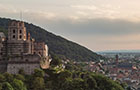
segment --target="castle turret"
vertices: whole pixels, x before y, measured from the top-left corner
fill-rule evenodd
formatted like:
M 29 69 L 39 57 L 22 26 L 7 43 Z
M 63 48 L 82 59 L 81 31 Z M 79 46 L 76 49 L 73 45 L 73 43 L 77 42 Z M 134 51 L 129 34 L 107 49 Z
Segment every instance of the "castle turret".
M 31 40 L 30 33 L 28 33 L 28 41 L 30 41 Z

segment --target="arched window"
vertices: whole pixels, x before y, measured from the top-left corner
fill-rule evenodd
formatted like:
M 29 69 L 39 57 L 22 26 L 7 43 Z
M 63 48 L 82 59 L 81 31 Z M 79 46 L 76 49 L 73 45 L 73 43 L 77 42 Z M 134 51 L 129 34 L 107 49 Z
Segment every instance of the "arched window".
M 15 35 L 13 35 L 13 38 L 15 38 Z

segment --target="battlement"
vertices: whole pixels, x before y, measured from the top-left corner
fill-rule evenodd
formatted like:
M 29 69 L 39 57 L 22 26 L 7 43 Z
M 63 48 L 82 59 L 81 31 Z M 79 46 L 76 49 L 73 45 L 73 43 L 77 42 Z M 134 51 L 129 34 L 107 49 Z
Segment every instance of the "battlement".
M 24 22 L 20 21 L 12 21 L 11 23 L 10 21 L 8 27 L 25 27 Z

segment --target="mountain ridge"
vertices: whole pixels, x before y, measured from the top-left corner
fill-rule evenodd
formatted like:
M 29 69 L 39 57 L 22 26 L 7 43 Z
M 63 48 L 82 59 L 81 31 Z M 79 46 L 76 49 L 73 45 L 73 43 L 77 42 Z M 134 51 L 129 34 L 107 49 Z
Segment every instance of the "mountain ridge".
M 55 54 L 60 57 L 64 59 L 68 59 L 78 61 L 95 61 L 99 59 L 103 59 L 105 58 L 101 56 L 88 49 L 87 48 L 76 43 L 66 39 L 60 36 L 54 34 L 36 25 L 31 24 L 33 23 L 24 22 L 28 33 L 29 31 L 31 35 L 31 36 L 37 40 L 35 41 L 41 41 L 45 42 L 48 46 L 49 47 L 49 51 L 51 54 Z M 6 31 L 8 27 L 8 23 L 13 20 L 5 18 L 0 18 L 0 27 L 5 29 Z M 16 21 L 18 21 L 17 19 Z

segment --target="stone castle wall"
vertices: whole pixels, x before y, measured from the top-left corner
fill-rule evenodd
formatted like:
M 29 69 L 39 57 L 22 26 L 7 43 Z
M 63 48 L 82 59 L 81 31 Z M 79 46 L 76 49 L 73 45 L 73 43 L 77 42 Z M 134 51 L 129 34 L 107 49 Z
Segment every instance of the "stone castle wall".
M 27 54 L 33 54 L 32 47 L 32 42 L 26 41 L 9 41 L 8 39 L 7 44 L 7 48 L 6 46 L 7 50 L 7 54 L 10 55 L 14 55 Z
M 40 64 L 39 63 L 41 62 L 19 62 L 21 63 L 17 62 L 9 62 L 7 68 L 7 72 L 12 74 L 16 74 L 20 71 L 18 70 L 22 70 L 20 69 L 25 70 L 23 71 L 27 74 L 32 74 L 34 71 L 34 69 L 39 69 L 40 68 Z
M 26 72 L 24 73 L 31 74 L 34 72 L 34 69 L 39 68 L 40 68 L 40 64 L 41 58 L 39 55 L 33 55 L 29 54 L 31 55 L 26 55 L 14 57 L 11 57 L 9 60 L 7 68 L 7 72 L 14 74 L 18 73 L 20 69 L 22 69 Z
M 3 40 L 4 39 L 0 37 L 0 72 L 6 72 L 6 71 L 13 74 L 17 74 L 21 68 L 22 69 L 26 72 L 24 73 L 30 74 L 34 72 L 34 69 L 39 68 L 41 68 L 41 65 L 43 65 L 43 67 L 48 68 L 49 66 L 49 62 L 45 61 L 44 61 L 46 63 L 40 63 L 41 61 L 41 57 L 46 57 L 46 59 L 44 60 L 47 60 L 48 54 L 46 54 L 47 50 L 44 42 L 35 42 L 33 38 L 32 40 L 30 37 L 30 33 L 29 32 L 27 37 L 26 34 L 26 29 L 23 22 L 15 21 L 14 21 L 10 23 L 8 29 L 8 38 L 6 38 Z

